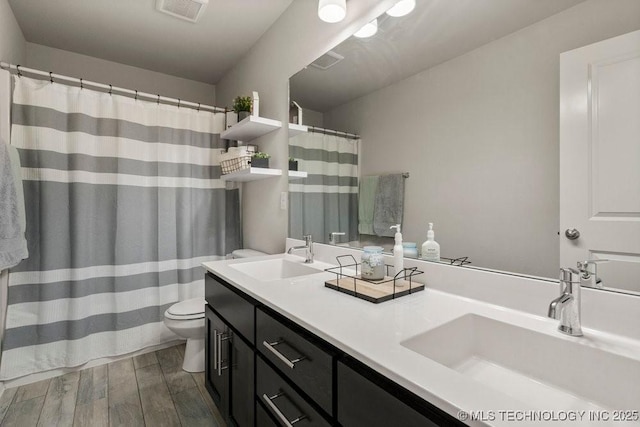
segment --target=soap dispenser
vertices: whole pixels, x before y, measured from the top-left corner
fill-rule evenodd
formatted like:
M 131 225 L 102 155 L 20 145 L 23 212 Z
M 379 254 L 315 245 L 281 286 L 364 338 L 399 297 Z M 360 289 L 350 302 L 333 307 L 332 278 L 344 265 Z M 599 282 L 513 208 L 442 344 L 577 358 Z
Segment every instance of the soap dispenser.
M 429 223 L 429 229 L 427 233 L 427 241 L 424 242 L 422 246 L 422 259 L 430 261 L 440 261 L 440 245 L 434 240 L 435 238 L 433 228 L 433 223 Z
M 390 229 L 396 229 L 395 238 L 395 244 L 393 248 L 394 262 L 394 275 L 396 275 L 400 272 L 404 270 L 404 252 L 402 240 L 401 228 L 401 224 L 396 224 L 395 226 L 391 226 Z

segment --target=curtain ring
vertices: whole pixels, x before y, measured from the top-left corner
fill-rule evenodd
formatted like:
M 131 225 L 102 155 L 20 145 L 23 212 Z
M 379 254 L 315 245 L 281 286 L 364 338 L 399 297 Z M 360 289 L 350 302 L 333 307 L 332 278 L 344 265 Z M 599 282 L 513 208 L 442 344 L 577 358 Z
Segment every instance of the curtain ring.
M 157 94 L 157 103 L 159 106 L 160 102 L 160 96 L 161 95 Z
M 50 79 L 50 83 L 54 83 L 52 75 L 52 74 L 51 70 L 49 73 Z
M 109 84 L 110 88 L 108 93 L 110 94 L 108 95 L 112 95 L 112 86 L 113 85 Z
M 18 77 L 22 77 L 22 74 L 20 70 L 20 65 L 16 65 L 17 73 Z
M 82 91 L 83 88 L 83 80 L 84 79 L 80 78 L 80 87 Z
M 135 99 L 137 102 L 138 96 L 138 90 L 135 90 Z
M 199 113 L 200 109 L 200 105 L 202 104 L 198 103 L 198 107 L 197 110 Z
M 177 107 L 180 108 L 181 102 L 180 98 L 179 100 L 178 98 L 178 103 Z

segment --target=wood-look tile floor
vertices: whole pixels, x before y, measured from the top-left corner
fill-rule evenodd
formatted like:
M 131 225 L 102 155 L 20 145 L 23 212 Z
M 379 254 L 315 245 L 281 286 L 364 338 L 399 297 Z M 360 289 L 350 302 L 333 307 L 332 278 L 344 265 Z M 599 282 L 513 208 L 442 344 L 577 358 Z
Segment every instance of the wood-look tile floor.
M 32 426 L 88 426 L 92 427 L 109 426 L 180 426 L 187 427 L 203 426 L 226 427 L 204 386 L 204 373 L 189 374 L 181 369 L 184 352 L 184 344 L 80 371 L 6 390 L 0 398 L 0 426 Z

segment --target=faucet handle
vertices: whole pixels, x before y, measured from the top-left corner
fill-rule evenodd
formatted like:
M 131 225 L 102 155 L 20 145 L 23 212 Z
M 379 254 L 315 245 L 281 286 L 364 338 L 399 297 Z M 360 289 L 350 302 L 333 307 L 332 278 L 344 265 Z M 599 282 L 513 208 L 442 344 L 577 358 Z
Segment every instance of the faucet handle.
M 308 245 L 312 243 L 312 235 L 310 234 L 306 235 L 304 235 L 303 238 L 306 244 Z
M 577 261 L 577 268 L 583 275 L 587 276 L 586 279 L 591 274 L 596 274 L 596 270 L 597 264 L 609 262 L 609 259 L 591 259 L 593 260 Z M 593 271 L 589 271 L 589 265 L 593 265 L 594 267 Z
M 560 286 L 560 295 L 573 292 L 573 284 L 580 285 L 580 278 L 579 280 L 580 271 L 573 268 L 560 268 L 560 274 L 559 278 Z M 573 277 L 575 276 L 579 277 L 576 279 Z

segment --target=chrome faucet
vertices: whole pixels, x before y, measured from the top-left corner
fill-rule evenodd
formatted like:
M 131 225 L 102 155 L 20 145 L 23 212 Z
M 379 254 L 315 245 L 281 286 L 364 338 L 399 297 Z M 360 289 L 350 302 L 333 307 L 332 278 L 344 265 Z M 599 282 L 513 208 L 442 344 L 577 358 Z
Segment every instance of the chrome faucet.
M 579 261 L 577 264 L 577 268 L 580 273 L 580 277 L 582 286 L 602 289 L 604 286 L 602 281 L 597 275 L 597 264 L 600 263 L 607 262 L 610 260 L 604 259 L 593 260 Z
M 347 234 L 344 232 L 331 232 L 329 236 L 329 244 L 334 245 L 338 244 L 337 243 L 337 241 L 336 237 L 339 236 L 344 236 Z
M 561 332 L 571 336 L 582 336 L 581 323 L 581 288 L 580 271 L 572 268 L 560 268 L 560 296 L 552 301 L 549 306 L 548 317 L 560 320 L 558 330 Z
M 313 263 L 314 257 L 312 235 L 304 235 L 303 238 L 305 242 L 305 246 L 290 247 L 287 253 L 290 254 L 295 250 L 306 249 L 306 258 L 304 263 Z

